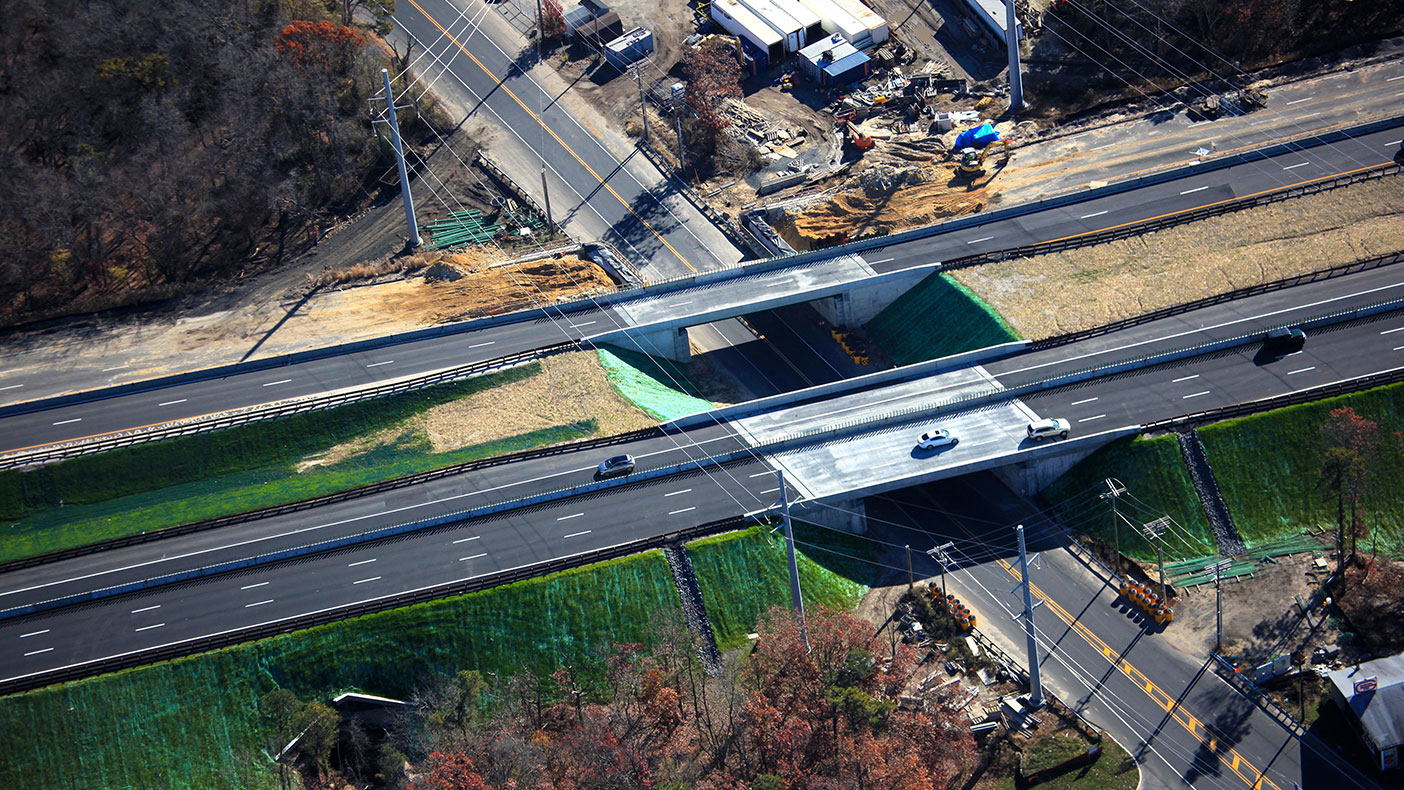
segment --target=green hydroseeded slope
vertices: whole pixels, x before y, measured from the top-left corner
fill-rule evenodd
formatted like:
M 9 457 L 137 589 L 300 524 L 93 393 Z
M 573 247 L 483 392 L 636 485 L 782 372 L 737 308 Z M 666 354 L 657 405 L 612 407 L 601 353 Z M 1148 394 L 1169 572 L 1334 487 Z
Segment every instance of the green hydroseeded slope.
M 691 555 L 718 645 L 725 649 L 744 643 L 761 614 L 773 606 L 790 606 L 788 564 L 784 541 L 778 534 L 770 535 L 770 527 L 758 526 L 747 530 L 695 541 L 686 546 Z M 860 539 L 797 523 L 795 529 L 800 581 L 806 604 L 848 609 L 855 605 L 874 579 L 875 566 L 868 562 L 872 544 Z
M 634 404 L 654 418 L 665 422 L 685 415 L 711 410 L 715 406 L 702 398 L 682 367 L 670 360 L 651 357 L 644 354 L 607 345 L 597 352 L 611 384 L 622 398 Z
M 54 790 L 100 790 L 159 787 L 168 790 L 237 790 L 276 787 L 263 750 L 265 737 L 257 705 L 259 697 L 277 687 L 289 688 L 304 699 L 326 702 L 336 694 L 349 689 L 403 698 L 437 674 L 472 668 L 502 674 L 553 669 L 564 661 L 586 659 L 593 645 L 649 641 L 655 621 L 678 614 L 680 607 L 669 569 L 660 552 L 654 551 L 475 593 L 368 616 L 164 663 L 0 698 L 0 787 Z
M 945 273 L 933 273 L 887 307 L 864 326 L 868 333 L 898 366 L 905 365 L 1017 340 L 1018 336 L 997 312 L 962 284 Z
M 1249 548 L 1319 527 L 1336 528 L 1335 500 L 1321 484 L 1321 460 L 1324 448 L 1319 429 L 1333 409 L 1352 407 L 1360 416 L 1378 422 L 1382 450 L 1371 465 L 1373 498 L 1366 503 L 1365 524 L 1372 529 L 1379 550 L 1398 555 L 1404 552 L 1400 536 L 1404 523 L 1404 455 L 1400 451 L 1397 433 L 1404 424 L 1404 385 L 1394 385 L 1291 407 L 1208 426 L 1199 432 L 1225 501 L 1239 531 Z
M 1198 557 L 1216 553 L 1217 545 L 1197 493 L 1185 467 L 1175 437 L 1163 436 L 1150 439 L 1135 437 L 1112 442 L 1079 463 L 1043 491 L 1040 496 L 1053 510 L 1065 526 L 1094 536 L 1111 545 L 1114 539 L 1110 506 L 1096 495 L 1108 490 L 1103 480 L 1109 477 L 1121 480 L 1128 494 L 1120 508 L 1133 525 L 1140 525 L 1167 514 L 1185 530 L 1166 537 L 1165 559 Z M 1155 551 L 1142 536 L 1122 522 L 1120 544 L 1124 554 L 1146 560 L 1154 559 Z

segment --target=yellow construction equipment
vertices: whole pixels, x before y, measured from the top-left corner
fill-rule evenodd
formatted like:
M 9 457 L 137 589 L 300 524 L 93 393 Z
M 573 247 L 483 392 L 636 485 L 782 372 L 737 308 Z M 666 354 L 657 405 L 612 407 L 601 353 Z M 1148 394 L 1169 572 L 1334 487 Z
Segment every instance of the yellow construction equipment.
M 992 150 L 997 147 L 1001 149 L 1002 155 L 997 164 L 997 168 L 1002 168 L 1008 164 L 1011 155 L 1008 140 L 997 140 L 981 149 L 970 147 L 962 149 L 959 153 L 958 174 L 974 177 L 986 173 L 985 163 Z

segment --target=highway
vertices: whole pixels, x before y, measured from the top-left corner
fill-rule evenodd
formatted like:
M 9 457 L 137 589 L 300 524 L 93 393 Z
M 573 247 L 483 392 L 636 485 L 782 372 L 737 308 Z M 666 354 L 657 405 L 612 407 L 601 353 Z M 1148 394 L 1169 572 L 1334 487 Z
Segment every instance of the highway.
M 619 487 L 525 511 L 280 564 L 147 591 L 0 623 L 0 680 L 232 628 L 233 629 L 603 546 L 762 509 L 775 497 L 775 482 L 765 459 L 753 457 L 722 469 Z M 467 505 L 552 490 L 587 480 L 600 457 L 621 451 L 637 455 L 643 470 L 744 446 L 735 423 L 705 423 L 687 431 L 603 448 L 511 463 L 336 505 L 240 525 L 237 535 L 220 530 L 181 536 L 5 573 L 0 598 L 7 607 L 258 554 L 268 550 L 462 510 Z M 1395 330 L 1404 328 L 1404 318 L 1394 313 L 1312 334 L 1303 353 L 1265 364 L 1255 364 L 1253 346 L 1098 380 L 1024 399 L 1036 413 L 1073 418 L 1076 433 L 1087 432 L 1097 421 L 1110 421 L 1114 403 L 1121 424 L 1137 424 L 1223 404 L 1290 391 L 1329 377 L 1359 376 L 1400 366 Z M 872 432 L 895 449 L 862 449 L 863 458 L 910 456 L 913 427 Z M 1072 359 L 1094 351 L 1120 358 L 1125 349 L 1105 336 L 1034 354 L 1060 353 Z M 1254 299 L 1264 299 L 1265 315 L 1278 315 L 1291 289 L 1206 309 L 1210 316 L 1250 309 Z M 813 401 L 803 427 L 831 424 L 843 401 Z M 958 475 L 963 452 L 976 449 L 971 441 L 928 463 Z M 865 393 L 890 409 L 904 408 L 931 396 L 919 390 L 902 400 L 883 399 L 880 389 Z M 1322 287 L 1340 288 L 1350 277 L 1307 285 L 1302 302 L 1318 302 Z M 1123 330 L 1134 345 L 1157 333 L 1156 321 Z M 233 589 L 274 587 L 283 597 L 230 596 Z M 1001 454 L 1026 449 L 1019 424 L 1004 427 L 1014 438 Z M 471 552 L 446 551 L 457 539 L 476 543 Z M 1013 365 L 1004 375 L 1023 375 L 1015 357 L 990 366 Z M 1196 321 L 1177 315 L 1160 329 Z M 902 485 L 903 474 L 888 472 L 892 486 Z
M 547 346 L 625 326 L 628 320 L 615 308 L 586 308 L 551 320 L 535 318 L 462 333 L 221 378 L 0 418 L 6 452 L 255 406 L 318 393 L 388 381 L 405 376 Z M 978 253 L 1069 237 L 1207 205 L 1324 176 L 1387 162 L 1399 145 L 1404 128 L 1396 127 L 1348 141 L 1192 176 L 1127 192 L 865 251 L 861 256 L 878 272 L 888 272 Z M 0 376 L 0 406 L 54 394 L 38 376 Z
M 1012 495 L 990 476 L 976 476 L 870 498 L 868 508 L 873 538 L 923 549 L 952 540 L 955 564 L 945 577 L 948 589 L 968 604 L 980 619 L 980 628 L 1021 664 L 1027 663 L 1023 624 L 1009 619 L 1021 609 L 1021 600 L 1008 592 L 1019 582 L 1013 525 L 1025 523 L 1031 552 L 1042 558 L 1032 574 L 1036 601 L 1043 601 L 1035 614 L 1044 686 L 1111 734 L 1141 764 L 1143 788 L 1274 788 L 1282 790 L 1331 786 L 1337 790 L 1373 789 L 1374 783 L 1337 758 L 1314 738 L 1297 739 L 1222 681 L 1202 659 L 1186 655 L 1117 597 L 1100 568 L 1095 571 L 1067 550 L 1065 535 L 1036 510 Z M 939 567 L 914 550 L 915 568 L 921 577 L 936 577 Z

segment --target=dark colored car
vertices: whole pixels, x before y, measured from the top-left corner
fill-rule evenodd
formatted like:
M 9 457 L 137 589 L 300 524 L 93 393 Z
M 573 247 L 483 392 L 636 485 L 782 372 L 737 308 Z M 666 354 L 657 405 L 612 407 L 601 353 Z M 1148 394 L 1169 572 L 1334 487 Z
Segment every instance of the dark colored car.
M 1276 356 L 1283 356 L 1300 351 L 1305 347 L 1306 335 L 1302 329 L 1283 327 L 1269 331 L 1264 346 L 1269 353 Z
M 602 478 L 631 473 L 635 468 L 635 459 L 630 455 L 625 454 L 609 458 L 599 464 L 596 476 Z

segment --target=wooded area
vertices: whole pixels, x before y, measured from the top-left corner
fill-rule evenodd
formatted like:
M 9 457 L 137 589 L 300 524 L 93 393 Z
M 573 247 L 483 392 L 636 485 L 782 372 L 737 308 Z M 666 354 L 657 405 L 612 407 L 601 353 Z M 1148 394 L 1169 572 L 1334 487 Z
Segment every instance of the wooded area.
M 571 665 L 544 677 L 527 671 L 506 679 L 466 670 L 432 684 L 415 696 L 417 705 L 378 747 L 356 737 L 341 753 L 342 779 L 328 769 L 329 741 L 321 739 L 296 762 L 306 786 L 339 786 L 347 780 L 383 787 L 434 790 L 662 788 L 715 790 L 864 788 L 868 790 L 916 790 L 947 787 L 969 775 L 979 755 L 951 693 L 927 692 L 922 706 L 905 708 L 897 703 L 915 682 L 918 652 L 899 640 L 875 637 L 872 624 L 849 614 L 819 608 L 808 613 L 809 650 L 791 612 L 773 608 L 758 624 L 759 639 L 748 655 L 730 658 L 720 673 L 709 673 L 698 659 L 696 636 L 680 622 L 659 622 L 654 645 L 616 645 L 593 661 Z M 271 731 L 272 743 L 316 719 L 314 705 L 291 717 L 289 705 L 264 703 L 265 716 L 284 725 Z
M 218 274 L 246 272 L 278 261 L 310 243 L 318 218 L 345 212 L 364 199 L 383 167 L 366 99 L 379 91 L 379 71 L 389 61 L 386 50 L 372 43 L 375 30 L 386 30 L 391 0 L 291 0 L 173 0 L 163 3 L 62 0 L 18 0 L 8 4 L 0 32 L 0 184 L 0 323 L 11 324 L 41 316 L 138 303 L 176 293 Z M 358 7 L 367 8 L 368 27 L 347 24 Z

